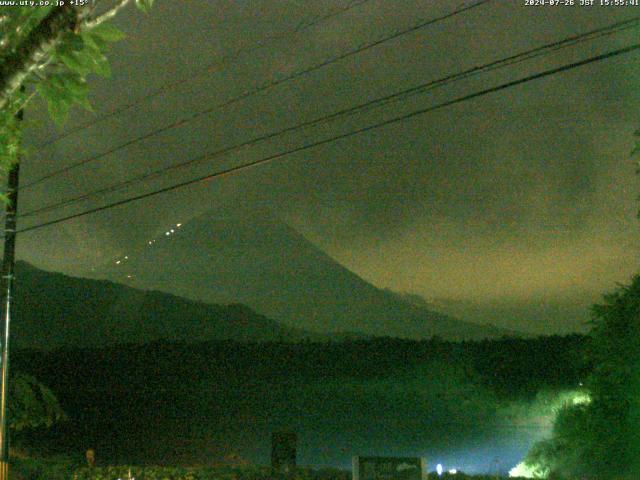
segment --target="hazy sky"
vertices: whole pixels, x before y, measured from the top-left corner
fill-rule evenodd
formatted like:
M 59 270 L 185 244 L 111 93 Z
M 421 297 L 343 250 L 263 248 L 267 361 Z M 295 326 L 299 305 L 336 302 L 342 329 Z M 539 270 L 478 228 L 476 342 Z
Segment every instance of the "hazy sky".
M 637 269 L 638 239 L 635 163 L 629 158 L 635 130 L 640 127 L 640 55 L 633 53 L 520 86 L 298 154 L 251 170 L 21 236 L 18 256 L 42 267 L 76 274 L 125 250 L 132 243 L 156 233 L 170 222 L 183 221 L 221 203 L 242 201 L 271 209 L 333 257 L 375 285 L 420 294 L 443 309 L 468 319 L 539 332 L 564 332 L 582 328 L 588 305 L 618 282 L 626 282 Z M 24 182 L 225 100 L 272 79 L 294 72 L 394 31 L 457 9 L 461 1 L 373 0 L 207 72 L 206 65 L 266 38 L 293 30 L 300 22 L 345 6 L 346 0 L 279 0 L 257 1 L 159 0 L 148 17 L 129 9 L 117 21 L 128 37 L 112 48 L 113 79 L 91 79 L 93 102 L 98 113 L 131 101 L 166 83 L 201 73 L 166 93 L 26 158 L 22 171 Z M 23 211 L 132 176 L 383 95 L 639 14 L 633 7 L 526 7 L 523 0 L 497 0 L 264 92 L 21 193 L 19 210 Z M 108 196 L 112 200 L 247 161 L 540 71 L 637 42 L 637 29 L 581 45 L 529 62 L 459 82 L 398 104 L 280 138 Z M 28 143 L 34 146 L 55 134 L 37 103 L 26 115 L 39 123 L 29 130 Z M 70 130 L 91 120 L 93 115 L 77 111 L 63 129 Z M 43 221 L 105 202 L 99 199 L 39 218 Z

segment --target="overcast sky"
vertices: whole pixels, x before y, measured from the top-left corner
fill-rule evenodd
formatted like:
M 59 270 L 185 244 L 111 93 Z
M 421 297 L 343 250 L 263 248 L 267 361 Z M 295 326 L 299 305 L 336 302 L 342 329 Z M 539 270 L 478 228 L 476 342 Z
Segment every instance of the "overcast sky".
M 633 131 L 640 127 L 640 55 L 632 53 L 513 88 L 294 155 L 254 169 L 23 235 L 19 240 L 19 257 L 42 267 L 72 274 L 83 272 L 166 227 L 224 203 L 241 201 L 271 210 L 344 265 L 379 287 L 420 294 L 444 310 L 466 318 L 534 332 L 565 332 L 583 329 L 589 304 L 638 270 L 637 180 L 632 159 Z M 92 100 L 98 113 L 134 100 L 168 82 L 200 74 L 166 93 L 29 156 L 22 167 L 23 183 L 232 97 L 265 82 L 294 72 L 392 32 L 457 9 L 461 1 L 371 0 L 295 34 L 284 35 L 303 21 L 345 6 L 346 0 L 273 0 L 257 1 L 159 0 L 148 17 L 130 9 L 116 20 L 128 38 L 112 47 L 112 79 L 91 78 Z M 496 0 L 251 97 L 21 193 L 21 212 L 215 149 L 556 40 L 640 14 L 638 7 L 527 7 L 522 0 Z M 300 145 L 403 113 L 636 42 L 635 29 L 442 88 L 397 104 L 270 141 L 114 194 L 37 218 L 46 220 Z M 27 142 L 33 147 L 56 134 L 37 103 L 26 114 L 37 123 L 29 129 Z M 220 58 L 274 36 L 284 37 L 221 67 L 205 68 Z M 76 111 L 64 128 L 65 132 L 94 119 L 92 114 Z

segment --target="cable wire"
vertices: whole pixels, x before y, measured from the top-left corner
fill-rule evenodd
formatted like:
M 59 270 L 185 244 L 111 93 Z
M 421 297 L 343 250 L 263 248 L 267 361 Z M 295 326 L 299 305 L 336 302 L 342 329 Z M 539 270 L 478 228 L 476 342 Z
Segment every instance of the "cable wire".
M 307 21 L 301 21 L 297 26 L 290 30 L 258 40 L 255 45 L 243 47 L 228 55 L 223 55 L 220 59 L 205 66 L 203 70 L 189 76 L 185 76 L 177 80 L 165 83 L 156 89 L 127 104 L 117 106 L 106 113 L 83 125 L 56 136 L 38 145 L 37 149 L 45 148 L 65 138 L 83 131 L 105 120 L 122 113 L 183 84 L 192 81 L 209 73 L 217 67 L 221 67 L 236 60 L 245 54 L 250 54 L 267 47 L 271 42 L 281 40 L 297 34 L 326 20 L 336 17 L 372 0 L 357 0 L 344 7 L 335 10 Z
M 310 143 L 251 162 L 181 182 L 149 192 L 131 197 L 70 215 L 17 230 L 18 234 L 39 229 L 102 211 L 167 192 L 202 181 L 224 176 L 239 171 L 245 170 L 299 152 L 377 129 L 422 115 L 440 109 L 467 101 L 535 80 L 553 75 L 635 51 L 640 49 L 639 43 L 579 61 L 534 74 L 493 87 L 462 96 L 433 106 L 421 109 L 367 126 L 318 141 Z
M 624 29 L 630 28 L 640 23 L 640 16 L 631 19 L 619 22 L 578 35 L 573 36 L 522 52 L 476 67 L 391 94 L 327 115 L 322 116 L 299 124 L 256 137 L 240 143 L 198 156 L 192 159 L 147 173 L 83 194 L 46 206 L 34 209 L 19 216 L 24 218 L 54 210 L 103 194 L 119 190 L 127 186 L 155 178 L 165 173 L 192 165 L 199 162 L 206 161 L 278 136 L 317 124 L 334 120 L 342 116 L 355 114 L 382 105 L 386 105 L 392 101 L 399 101 L 420 93 L 444 86 L 453 82 L 536 58 L 582 42 L 619 32 Z
M 189 116 L 154 130 L 116 146 L 108 150 L 73 163 L 68 166 L 52 172 L 22 186 L 20 190 L 29 188 L 49 179 L 65 173 L 114 153 L 124 148 L 162 133 L 182 126 L 218 109 L 224 108 L 276 86 L 311 73 L 339 61 L 376 47 L 382 44 L 436 23 L 450 18 L 487 3 L 493 0 L 481 0 L 475 3 L 460 8 L 452 12 L 436 18 L 421 22 L 411 27 L 394 33 L 372 42 L 356 48 L 322 62 L 285 76 L 262 84 L 252 90 L 248 90 L 224 102 L 197 112 Z

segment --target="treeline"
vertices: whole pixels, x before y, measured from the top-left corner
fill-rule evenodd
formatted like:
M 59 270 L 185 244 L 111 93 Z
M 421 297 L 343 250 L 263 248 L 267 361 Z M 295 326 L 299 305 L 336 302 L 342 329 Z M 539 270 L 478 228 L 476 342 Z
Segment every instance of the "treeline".
M 316 464 L 330 464 L 337 458 L 349 458 L 353 452 L 322 452 L 321 444 L 336 449 L 343 438 L 349 448 L 363 448 L 377 441 L 382 449 L 392 436 L 399 450 L 406 438 L 419 445 L 446 441 L 453 445 L 469 431 L 489 430 L 494 414 L 503 402 L 532 399 L 539 391 L 576 388 L 590 370 L 584 360 L 587 338 L 577 335 L 569 336 L 454 343 L 434 338 L 425 342 L 384 338 L 335 342 L 268 343 L 210 342 L 196 344 L 157 342 L 145 345 L 122 345 L 99 350 L 66 349 L 48 352 L 16 351 L 13 358 L 14 369 L 30 373 L 54 391 L 69 418 L 67 422 L 23 439 L 25 443 L 52 453 L 96 449 L 107 463 L 142 463 L 191 464 L 225 457 L 238 451 L 249 452 L 252 458 L 268 458 L 268 432 L 277 428 L 293 429 L 312 439 L 307 450 Z M 435 439 L 419 436 L 433 434 L 436 424 L 442 429 Z
M 23 350 L 14 352 L 13 357 L 16 367 L 45 381 L 53 380 L 56 385 L 75 385 L 80 377 L 85 386 L 109 384 L 116 378 L 124 385 L 152 379 L 159 375 L 167 383 L 203 376 L 249 379 L 259 378 L 267 382 L 282 380 L 309 381 L 339 377 L 356 377 L 364 379 L 391 375 L 395 372 L 432 361 L 460 364 L 470 377 L 509 397 L 533 396 L 543 388 L 560 388 L 576 386 L 589 374 L 591 368 L 587 359 L 588 337 L 576 334 L 567 336 L 548 336 L 529 339 L 511 338 L 473 342 L 448 342 L 438 338 L 422 341 L 387 338 L 333 342 L 252 342 L 216 341 L 197 344 L 163 341 L 142 345 L 128 344 L 102 349 L 60 349 L 50 352 Z

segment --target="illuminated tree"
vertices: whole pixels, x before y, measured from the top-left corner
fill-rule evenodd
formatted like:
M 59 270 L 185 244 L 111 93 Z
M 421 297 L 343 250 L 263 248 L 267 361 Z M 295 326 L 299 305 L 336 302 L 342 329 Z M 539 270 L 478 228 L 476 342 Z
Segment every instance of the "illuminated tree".
M 555 478 L 592 478 L 603 479 L 640 478 L 640 275 L 635 277 L 629 285 L 620 287 L 612 293 L 605 295 L 603 303 L 592 307 L 591 347 L 589 355 L 594 368 L 586 386 L 590 394 L 590 402 L 574 405 L 569 405 L 560 411 L 555 421 L 552 438 L 539 443 L 528 454 L 523 466 L 529 473 L 542 477 Z

